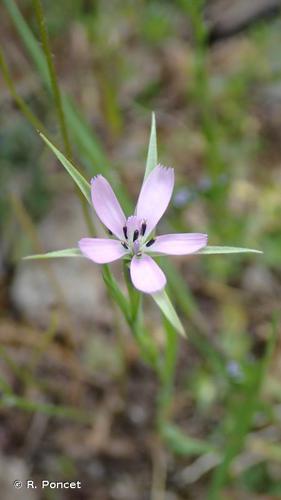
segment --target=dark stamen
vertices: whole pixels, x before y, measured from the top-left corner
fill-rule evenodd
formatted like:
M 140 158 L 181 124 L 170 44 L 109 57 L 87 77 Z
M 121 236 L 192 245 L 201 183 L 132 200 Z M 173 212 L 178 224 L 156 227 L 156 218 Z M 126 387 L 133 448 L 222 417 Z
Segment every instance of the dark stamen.
M 147 226 L 147 225 L 144 221 L 141 226 L 141 235 L 144 236 Z
M 139 235 L 139 231 L 137 229 L 134 231 L 133 238 L 133 242 L 134 242 L 138 239 Z
M 146 244 L 146 247 L 150 247 L 153 243 L 154 245 L 155 239 L 151 238 L 153 239 L 149 240 Z
M 108 233 L 111 237 L 113 235 L 112 231 L 109 229 L 108 228 Z
M 122 246 L 126 249 L 128 249 L 128 246 L 125 242 L 121 242 Z
M 123 232 L 126 239 L 128 239 L 127 226 L 124 226 L 123 228 Z
M 136 256 L 139 257 L 141 257 L 142 254 L 140 250 L 139 252 L 137 252 Z

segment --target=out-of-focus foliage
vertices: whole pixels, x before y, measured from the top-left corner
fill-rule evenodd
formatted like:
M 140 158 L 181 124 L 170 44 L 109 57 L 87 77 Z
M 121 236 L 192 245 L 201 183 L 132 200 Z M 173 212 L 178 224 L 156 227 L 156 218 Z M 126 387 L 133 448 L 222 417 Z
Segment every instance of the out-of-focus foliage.
M 280 194 L 281 134 L 281 20 L 277 9 L 271 17 L 257 16 L 226 38 L 212 36 L 219 21 L 228 13 L 228 25 L 235 26 L 236 18 L 243 18 L 245 3 L 214 0 L 204 9 L 203 2 L 175 1 L 49 1 L 42 2 L 62 94 L 71 96 L 75 112 L 69 103 L 67 125 L 76 162 L 87 179 L 99 172 L 109 177 L 126 208 L 136 196 L 144 171 L 151 109 L 157 113 L 159 161 L 176 169 L 177 184 L 164 231 L 207 231 L 210 244 L 260 248 L 264 255 L 208 256 L 173 259 L 173 263 L 161 262 L 169 280 L 169 291 L 189 336 L 177 346 L 170 330 L 165 328 L 172 352 L 179 352 L 175 371 L 172 356 L 164 359 L 163 379 L 157 382 L 152 371 L 140 361 L 140 355 L 123 322 L 104 294 L 98 272 L 87 262 L 84 269 L 70 259 L 68 264 L 42 268 L 19 262 L 23 254 L 75 246 L 79 236 L 85 236 L 69 182 L 36 133 L 18 111 L 1 79 L 0 124 L 0 295 L 1 415 L 6 435 L 1 453 L 8 464 L 8 455 L 22 456 L 22 449 L 29 450 L 35 478 L 83 478 L 85 498 L 100 500 L 139 500 L 164 487 L 174 499 L 209 498 L 216 500 L 222 495 L 235 499 L 277 498 L 281 495 L 280 400 L 280 299 L 281 199 Z M 63 150 L 53 96 L 6 7 L 1 4 L 1 45 L 17 91 Z M 164 331 L 154 309 L 149 307 L 145 323 L 160 353 L 164 353 Z M 16 2 L 31 32 L 42 46 L 32 0 Z M 226 5 L 220 14 L 211 10 L 218 3 Z M 34 428 L 41 429 L 38 442 L 32 438 Z M 155 437 L 155 420 L 161 437 L 161 445 Z M 160 480 L 167 475 L 166 487 Z

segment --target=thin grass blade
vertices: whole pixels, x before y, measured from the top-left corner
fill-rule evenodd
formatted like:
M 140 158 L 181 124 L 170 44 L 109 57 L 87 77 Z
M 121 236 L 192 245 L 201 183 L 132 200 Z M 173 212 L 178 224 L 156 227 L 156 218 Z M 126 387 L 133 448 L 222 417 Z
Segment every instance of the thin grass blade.
M 162 426 L 161 430 L 161 434 L 171 450 L 173 450 L 176 454 L 184 456 L 200 455 L 209 452 L 215 452 L 215 449 L 213 445 L 205 441 L 193 438 L 187 435 L 174 425 L 166 423 Z

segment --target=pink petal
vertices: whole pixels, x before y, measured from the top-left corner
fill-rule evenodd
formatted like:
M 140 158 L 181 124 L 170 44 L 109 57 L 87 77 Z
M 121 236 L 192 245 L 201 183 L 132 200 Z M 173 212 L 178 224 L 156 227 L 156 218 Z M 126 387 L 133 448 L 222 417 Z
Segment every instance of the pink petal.
M 174 170 L 171 168 L 165 168 L 158 164 L 143 183 L 136 207 L 136 215 L 140 218 L 146 221 L 147 225 L 146 236 L 153 230 L 166 210 L 171 198 L 174 185 Z
M 90 259 L 96 263 L 101 264 L 112 262 L 119 259 L 125 255 L 129 251 L 123 247 L 120 241 L 111 239 L 101 238 L 82 238 L 78 244 L 80 249 L 84 256 Z
M 114 235 L 123 240 L 123 228 L 126 222 L 126 219 L 122 209 L 108 181 L 103 176 L 99 175 L 91 180 L 91 193 L 93 206 L 100 220 Z
M 155 237 L 155 242 L 150 246 L 145 248 L 147 252 L 154 252 L 172 255 L 184 255 L 191 254 L 196 252 L 207 245 L 207 234 L 197 233 L 185 233 L 181 234 L 169 234 Z
M 163 289 L 166 283 L 166 278 L 163 272 L 153 259 L 147 255 L 143 255 L 140 257 L 134 256 L 131 262 L 130 268 L 130 272 L 133 285 L 138 289 L 143 292 L 148 293 L 154 293 Z

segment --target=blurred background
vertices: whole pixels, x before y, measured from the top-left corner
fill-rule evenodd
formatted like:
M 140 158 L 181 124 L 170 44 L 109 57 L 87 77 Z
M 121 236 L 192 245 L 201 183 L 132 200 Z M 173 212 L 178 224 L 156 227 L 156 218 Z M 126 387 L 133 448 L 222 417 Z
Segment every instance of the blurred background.
M 281 352 L 280 348 L 281 230 L 281 0 L 133 0 L 72 0 L 44 0 L 43 8 L 61 91 L 66 96 L 65 108 L 68 148 L 87 179 L 100 172 L 112 181 L 125 209 L 136 199 L 143 177 L 152 109 L 157 117 L 159 158 L 162 164 L 176 168 L 176 187 L 166 220 L 162 222 L 159 231 L 208 232 L 209 244 L 261 248 L 265 254 L 178 257 L 163 261 L 168 278 L 170 294 L 188 333 L 188 341 L 180 339 L 166 434 L 160 439 L 155 426 L 160 385 L 153 370 L 142 360 L 136 344 L 117 309 L 108 298 L 99 267 L 82 259 L 30 262 L 21 260 L 24 255 L 76 246 L 78 239 L 89 234 L 73 184 L 36 132 L 42 124 L 61 149 L 67 150 L 61 137 L 55 101 L 51 93 L 36 12 L 33 0 L 2 0 L 0 8 L 1 38 L 0 117 L 0 480 L 2 499 L 161 500 L 213 499 L 262 500 L 281 498 Z M 13 490 L 13 480 L 81 480 L 82 490 Z M 160 353 L 165 341 L 159 312 L 149 298 L 145 302 L 145 322 Z M 120 264 L 113 267 L 120 286 L 124 288 Z M 38 128 L 29 115 L 31 111 L 39 121 Z

